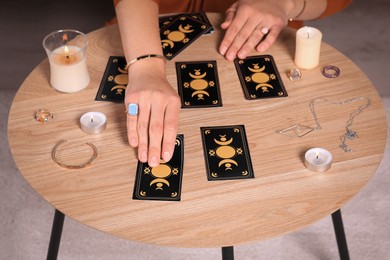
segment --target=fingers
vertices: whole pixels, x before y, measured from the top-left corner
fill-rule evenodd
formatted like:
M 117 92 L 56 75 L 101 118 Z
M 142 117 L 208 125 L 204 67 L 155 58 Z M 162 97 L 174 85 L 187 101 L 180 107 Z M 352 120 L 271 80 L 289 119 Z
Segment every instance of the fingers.
M 221 24 L 221 28 L 224 30 L 228 28 L 233 20 L 235 15 L 236 10 L 237 2 L 231 6 L 226 12 L 226 16 L 225 21 Z
M 228 60 L 232 60 L 234 59 L 239 48 L 238 44 L 244 41 L 245 41 L 246 38 L 251 32 L 249 28 L 245 28 L 244 25 L 246 24 L 247 20 L 245 16 L 235 16 L 234 19 L 229 26 L 222 41 L 220 45 L 220 53 L 225 56 Z M 253 31 L 254 26 L 254 24 L 252 29 Z
M 150 110 L 150 104 L 147 100 L 140 98 L 139 103 L 139 111 L 137 123 L 136 128 L 136 130 L 138 134 L 138 158 L 141 162 L 145 162 L 144 163 L 148 161 L 148 144 L 149 146 L 148 140 L 149 142 L 148 133 L 149 126 Z
M 138 116 L 136 115 L 129 115 L 128 110 L 126 111 L 127 115 L 127 132 L 129 144 L 133 147 L 137 147 L 138 145 L 138 135 L 137 126 Z M 129 103 L 137 104 L 136 100 L 132 102 Z
M 158 102 L 154 102 L 152 105 L 148 134 L 149 138 L 148 161 L 149 166 L 154 167 L 158 165 L 160 161 L 161 155 L 161 146 L 162 142 L 163 130 L 164 121 L 163 121 L 165 109 L 165 104 Z
M 237 54 L 237 57 L 241 59 L 245 59 L 252 50 L 258 45 L 261 40 L 268 32 L 268 27 L 256 27 L 250 35 L 247 40 L 242 46 L 239 50 Z
M 244 60 L 251 51 L 255 49 L 261 52 L 263 52 L 269 48 L 276 40 L 280 32 L 287 24 L 287 20 L 285 10 L 281 6 L 274 2 L 258 1 L 239 1 L 237 5 L 234 9 L 229 9 L 226 13 L 226 18 L 224 22 L 221 26 L 226 32 L 221 42 L 219 51 L 228 61 L 232 61 L 237 57 Z
M 283 28 L 284 27 L 278 26 L 274 26 L 269 32 L 267 36 L 264 40 L 257 45 L 256 50 L 260 52 L 263 52 L 273 45 L 280 33 Z
M 178 126 L 180 106 L 180 101 L 176 99 L 176 102 L 171 102 L 169 106 L 167 108 L 165 112 L 164 125 L 164 133 L 162 143 L 162 157 L 164 161 L 169 161 L 172 157 L 174 150 Z
M 137 102 L 135 101 L 133 96 L 130 103 L 138 103 L 139 111 L 138 115 L 127 115 L 127 124 L 129 144 L 133 147 L 138 147 L 138 160 L 145 163 L 147 162 L 151 167 L 155 167 L 159 165 L 161 157 L 165 161 L 169 161 L 173 155 L 177 132 L 180 107 L 180 99 L 175 96 L 171 96 L 167 97 L 163 95 L 155 95 L 154 98 L 150 98 L 150 95 L 140 95 Z

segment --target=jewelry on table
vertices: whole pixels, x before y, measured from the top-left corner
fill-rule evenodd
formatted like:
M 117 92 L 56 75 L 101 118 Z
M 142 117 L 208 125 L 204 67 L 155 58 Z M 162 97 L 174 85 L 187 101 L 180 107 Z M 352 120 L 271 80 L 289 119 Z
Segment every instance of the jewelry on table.
M 67 143 L 67 141 L 65 140 L 63 140 L 54 146 L 54 147 L 52 151 L 52 157 L 53 161 L 57 163 L 60 166 L 64 168 L 71 169 L 79 169 L 84 168 L 92 164 L 97 157 L 98 153 L 96 146 L 89 142 L 86 142 L 86 144 L 92 148 L 94 153 L 93 152 L 93 156 L 86 162 L 82 164 L 76 165 L 68 165 L 61 162 L 60 162 L 56 156 L 57 151 L 58 147 Z
M 302 75 L 300 70 L 298 69 L 291 69 L 289 73 L 288 74 L 289 79 L 294 82 L 295 81 L 297 81 L 301 79 Z
M 336 78 L 340 76 L 340 69 L 337 67 L 333 65 L 328 65 L 324 67 L 323 67 L 321 71 L 323 75 L 324 76 L 328 78 Z
M 39 109 L 35 114 L 35 119 L 37 122 L 44 123 L 48 122 L 49 120 L 53 118 L 53 113 L 48 109 Z
M 346 123 L 345 128 L 345 132 L 340 138 L 341 143 L 340 143 L 339 147 L 346 152 L 354 151 L 345 143 L 349 140 L 353 140 L 358 136 L 357 132 L 351 129 L 351 127 L 356 116 L 369 106 L 371 102 L 369 98 L 365 97 L 357 97 L 338 101 L 334 101 L 324 98 L 318 98 L 311 100 L 309 104 L 310 110 L 316 124 L 316 127 L 312 128 L 313 127 L 297 124 L 278 131 L 277 132 L 284 135 L 291 137 L 302 137 L 311 132 L 315 130 L 320 130 L 321 128 L 315 108 L 315 102 L 323 102 L 338 106 L 345 105 L 353 102 L 362 101 L 367 101 L 349 114 L 349 118 Z

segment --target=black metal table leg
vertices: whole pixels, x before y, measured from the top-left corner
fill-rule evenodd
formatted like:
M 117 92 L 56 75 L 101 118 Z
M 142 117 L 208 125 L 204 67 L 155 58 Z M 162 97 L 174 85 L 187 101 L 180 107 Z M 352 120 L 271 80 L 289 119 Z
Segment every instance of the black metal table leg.
M 229 246 L 227 247 L 222 247 L 222 259 L 225 260 L 234 260 L 234 251 L 233 246 Z
M 339 253 L 340 259 L 343 260 L 350 260 L 349 253 L 346 238 L 342 219 L 341 212 L 342 211 L 338 210 L 332 214 L 332 219 L 336 237 Z
M 57 258 L 58 253 L 60 244 L 61 237 L 64 221 L 64 214 L 56 209 L 55 211 L 52 228 L 51 234 L 48 251 L 47 258 L 47 260 L 56 260 Z

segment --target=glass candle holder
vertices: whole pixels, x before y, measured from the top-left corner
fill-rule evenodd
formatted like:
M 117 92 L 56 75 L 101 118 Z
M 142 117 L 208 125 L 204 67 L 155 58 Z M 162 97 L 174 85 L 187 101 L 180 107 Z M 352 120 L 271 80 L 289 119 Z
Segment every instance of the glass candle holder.
M 48 57 L 50 65 L 50 85 L 58 91 L 65 93 L 72 93 L 80 91 L 87 87 L 90 81 L 86 59 L 86 51 L 88 43 L 87 36 L 83 33 L 76 30 L 67 29 L 65 30 L 60 30 L 52 32 L 45 37 L 43 41 L 43 45 Z

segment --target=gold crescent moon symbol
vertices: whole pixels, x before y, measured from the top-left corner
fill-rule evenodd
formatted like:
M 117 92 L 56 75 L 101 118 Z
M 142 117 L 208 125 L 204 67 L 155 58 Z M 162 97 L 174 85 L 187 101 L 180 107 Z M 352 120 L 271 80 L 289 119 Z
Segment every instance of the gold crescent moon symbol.
M 261 72 L 265 69 L 265 65 L 262 66 L 264 67 L 257 69 L 255 69 L 248 67 L 248 71 L 249 70 L 252 72 L 256 73 Z
M 111 91 L 118 89 L 121 89 L 126 90 L 126 86 L 121 85 L 118 85 L 114 86 L 112 89 L 111 87 Z
M 123 69 L 118 66 L 118 71 L 123 74 L 128 74 L 128 72 L 124 69 Z
M 194 31 L 192 28 L 192 30 L 190 29 L 185 29 L 185 27 L 186 27 L 190 28 L 192 26 L 188 25 L 184 26 L 184 29 L 183 27 L 182 23 L 181 26 L 180 24 L 178 28 L 179 30 L 180 31 L 184 33 L 190 33 Z
M 231 144 L 233 140 L 233 138 L 230 139 L 226 141 L 222 141 L 216 140 L 214 137 L 214 142 L 218 144 L 218 145 L 225 146 Z
M 208 92 L 199 90 L 200 91 L 194 91 L 191 96 L 191 97 L 195 97 L 194 96 L 199 94 L 203 94 L 209 97 L 209 93 Z
M 200 79 L 204 78 L 207 74 L 206 72 L 200 75 L 195 75 L 191 73 L 189 73 L 190 76 L 195 79 Z
M 150 186 L 151 186 L 156 183 L 163 183 L 167 185 L 169 188 L 170 184 L 167 180 L 159 178 L 157 178 L 155 179 L 150 182 Z
M 255 89 L 257 90 L 261 87 L 265 87 L 273 89 L 273 86 L 267 83 L 261 83 L 257 85 Z
M 229 163 L 231 163 L 237 166 L 238 166 L 238 163 L 235 161 L 231 159 L 223 159 L 225 160 L 221 160 L 218 165 L 219 167 L 224 164 Z
M 163 48 L 165 48 L 165 46 L 169 45 L 171 49 L 172 47 L 173 49 L 174 45 L 173 41 L 166 39 L 160 41 L 163 43 Z

